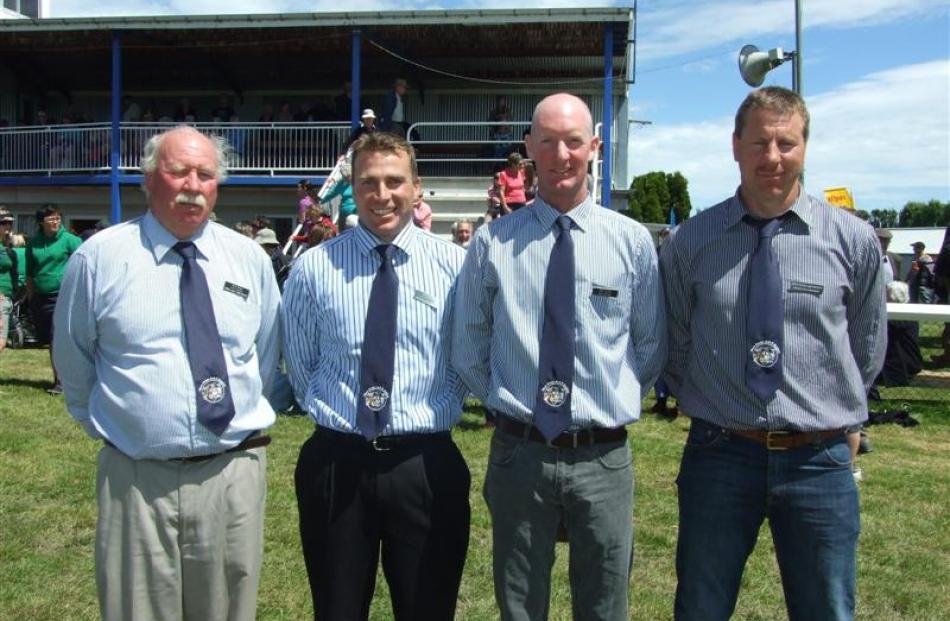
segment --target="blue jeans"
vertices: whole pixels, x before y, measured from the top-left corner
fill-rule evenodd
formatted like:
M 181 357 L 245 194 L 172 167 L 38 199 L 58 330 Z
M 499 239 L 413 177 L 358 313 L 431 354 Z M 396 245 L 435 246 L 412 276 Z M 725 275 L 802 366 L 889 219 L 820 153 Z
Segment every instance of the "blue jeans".
M 744 566 L 756 543 L 758 531 L 764 519 L 768 518 L 782 581 L 789 618 L 793 621 L 853 620 L 856 576 L 856 550 L 860 526 L 858 493 L 850 468 L 850 452 L 844 435 L 823 442 L 784 451 L 769 451 L 764 446 L 694 418 L 683 454 L 678 483 L 680 520 L 676 562 L 678 581 L 675 604 L 676 621 L 698 620 L 712 621 L 729 619 L 734 610 Z
M 629 580 L 632 558 L 633 524 L 632 506 L 633 488 L 632 454 L 626 441 L 559 449 L 496 430 L 492 439 L 484 493 L 492 518 L 493 542 L 493 570 L 496 599 L 503 621 L 540 621 L 548 618 L 551 568 L 555 557 L 555 542 L 559 524 L 564 523 L 569 541 L 569 574 L 572 596 L 573 619 L 580 621 L 627 621 Z

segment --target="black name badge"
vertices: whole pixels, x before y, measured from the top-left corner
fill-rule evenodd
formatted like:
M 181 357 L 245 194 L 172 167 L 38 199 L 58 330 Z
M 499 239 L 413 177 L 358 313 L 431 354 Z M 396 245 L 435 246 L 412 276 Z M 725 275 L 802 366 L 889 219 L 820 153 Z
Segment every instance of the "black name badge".
M 818 284 L 807 283 L 799 281 L 791 281 L 788 291 L 791 293 L 805 293 L 817 296 L 821 295 L 823 291 L 823 286 Z
M 600 287 L 594 287 L 592 291 L 592 295 L 596 296 L 613 298 L 617 298 L 619 294 L 619 291 L 615 289 L 604 288 Z
M 224 290 L 228 292 L 236 295 L 240 297 L 245 300 L 247 300 L 250 292 L 249 289 L 230 282 L 225 282 L 224 286 Z

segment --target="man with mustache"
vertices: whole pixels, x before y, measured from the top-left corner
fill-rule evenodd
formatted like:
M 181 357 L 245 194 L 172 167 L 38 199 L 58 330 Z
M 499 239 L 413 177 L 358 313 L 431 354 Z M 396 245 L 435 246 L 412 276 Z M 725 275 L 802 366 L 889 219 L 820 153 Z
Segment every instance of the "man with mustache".
M 538 194 L 531 208 L 522 209 L 478 229 L 472 239 L 456 292 L 451 362 L 470 389 L 497 417 L 483 492 L 492 517 L 494 593 L 504 621 L 542 620 L 548 617 L 551 569 L 559 526 L 566 530 L 570 554 L 570 579 L 575 619 L 627 621 L 633 531 L 633 467 L 626 426 L 639 418 L 642 393 L 654 384 L 665 356 L 665 328 L 656 256 L 651 237 L 643 225 L 596 204 L 589 193 L 587 167 L 599 145 L 587 104 L 573 95 L 562 93 L 544 98 L 535 109 L 526 147 L 538 170 Z
M 141 157 L 148 213 L 100 232 L 80 247 L 69 262 L 55 313 L 55 362 L 62 375 L 68 411 L 102 447 L 98 456 L 98 519 L 95 548 L 96 574 L 101 615 L 105 621 L 161 619 L 252 621 L 255 615 L 263 542 L 267 436 L 260 434 L 276 420 L 268 398 L 274 385 L 279 355 L 279 294 L 269 258 L 252 240 L 208 220 L 216 204 L 218 185 L 227 175 L 224 141 L 182 126 L 150 138 Z
M 805 193 L 801 180 L 809 131 L 809 114 L 800 95 L 780 87 L 765 87 L 749 94 L 737 111 L 732 146 L 741 177 L 736 195 L 684 222 L 661 251 L 661 269 L 667 300 L 670 354 L 664 377 L 692 422 L 678 475 L 679 517 L 675 619 L 680 620 L 726 621 L 733 613 L 746 560 L 754 548 L 761 523 L 768 518 L 789 614 L 791 621 L 842 621 L 854 618 L 857 546 L 860 525 L 858 495 L 851 469 L 847 433 L 867 419 L 867 392 L 882 366 L 887 342 L 883 260 L 874 230 L 862 220 Z

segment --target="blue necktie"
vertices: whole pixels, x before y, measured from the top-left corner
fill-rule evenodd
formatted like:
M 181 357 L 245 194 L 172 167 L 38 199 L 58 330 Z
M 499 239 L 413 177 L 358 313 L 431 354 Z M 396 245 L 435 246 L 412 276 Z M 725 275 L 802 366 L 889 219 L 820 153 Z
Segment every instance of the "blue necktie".
M 369 440 L 374 439 L 387 424 L 391 414 L 391 397 L 394 369 L 398 291 L 398 278 L 393 267 L 396 245 L 382 244 L 375 248 L 381 258 L 381 263 L 373 282 L 365 324 L 361 360 L 361 383 L 357 414 L 357 423 L 362 434 Z
M 551 253 L 545 281 L 543 330 L 540 346 L 538 392 L 533 413 L 534 424 L 549 441 L 568 428 L 571 422 L 571 395 L 574 372 L 575 344 L 575 285 L 574 248 L 570 232 L 572 223 L 568 216 L 562 214 L 556 221 L 560 231 Z
M 748 293 L 746 329 L 748 353 L 746 365 L 746 383 L 750 390 L 762 401 L 769 401 L 782 383 L 784 306 L 781 276 L 777 260 L 772 248 L 772 240 L 781 223 L 781 219 L 757 220 L 747 217 L 746 221 L 758 230 L 757 244 L 748 266 L 749 289 Z
M 222 435 L 234 416 L 235 410 L 228 382 L 228 376 L 222 343 L 218 330 L 205 274 L 196 259 L 196 246 L 191 242 L 178 242 L 172 249 L 184 259 L 180 282 L 180 301 L 187 351 L 195 388 L 198 421 L 216 435 Z

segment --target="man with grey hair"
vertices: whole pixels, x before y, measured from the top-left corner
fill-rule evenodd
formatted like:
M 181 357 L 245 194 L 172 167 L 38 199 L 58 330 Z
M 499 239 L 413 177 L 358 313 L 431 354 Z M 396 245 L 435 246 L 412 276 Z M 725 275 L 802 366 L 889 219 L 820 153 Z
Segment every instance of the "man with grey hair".
M 692 421 L 678 476 L 679 519 L 675 613 L 676 620 L 726 621 L 734 611 L 743 571 L 764 519 L 768 519 L 791 621 L 850 620 L 854 615 L 859 506 L 846 434 L 867 420 L 867 392 L 881 368 L 887 343 L 883 259 L 875 232 L 868 224 L 805 193 L 802 182 L 810 116 L 800 95 L 776 86 L 750 92 L 737 112 L 732 144 L 741 179 L 736 195 L 684 222 L 663 247 L 660 260 L 667 305 L 670 351 L 664 377 Z
M 209 220 L 226 167 L 224 142 L 187 127 L 178 127 L 149 139 L 141 159 L 149 211 L 143 216 L 112 227 L 92 237 L 70 258 L 55 314 L 55 362 L 62 375 L 68 411 L 102 447 L 98 456 L 98 519 L 95 548 L 96 574 L 101 616 L 107 621 L 137 619 L 254 620 L 262 552 L 267 436 L 260 434 L 276 420 L 268 398 L 274 385 L 279 355 L 279 294 L 269 259 L 252 240 Z
M 474 223 L 468 219 L 460 219 L 452 223 L 451 230 L 453 241 L 455 244 L 467 249 L 469 246 L 474 229 Z

